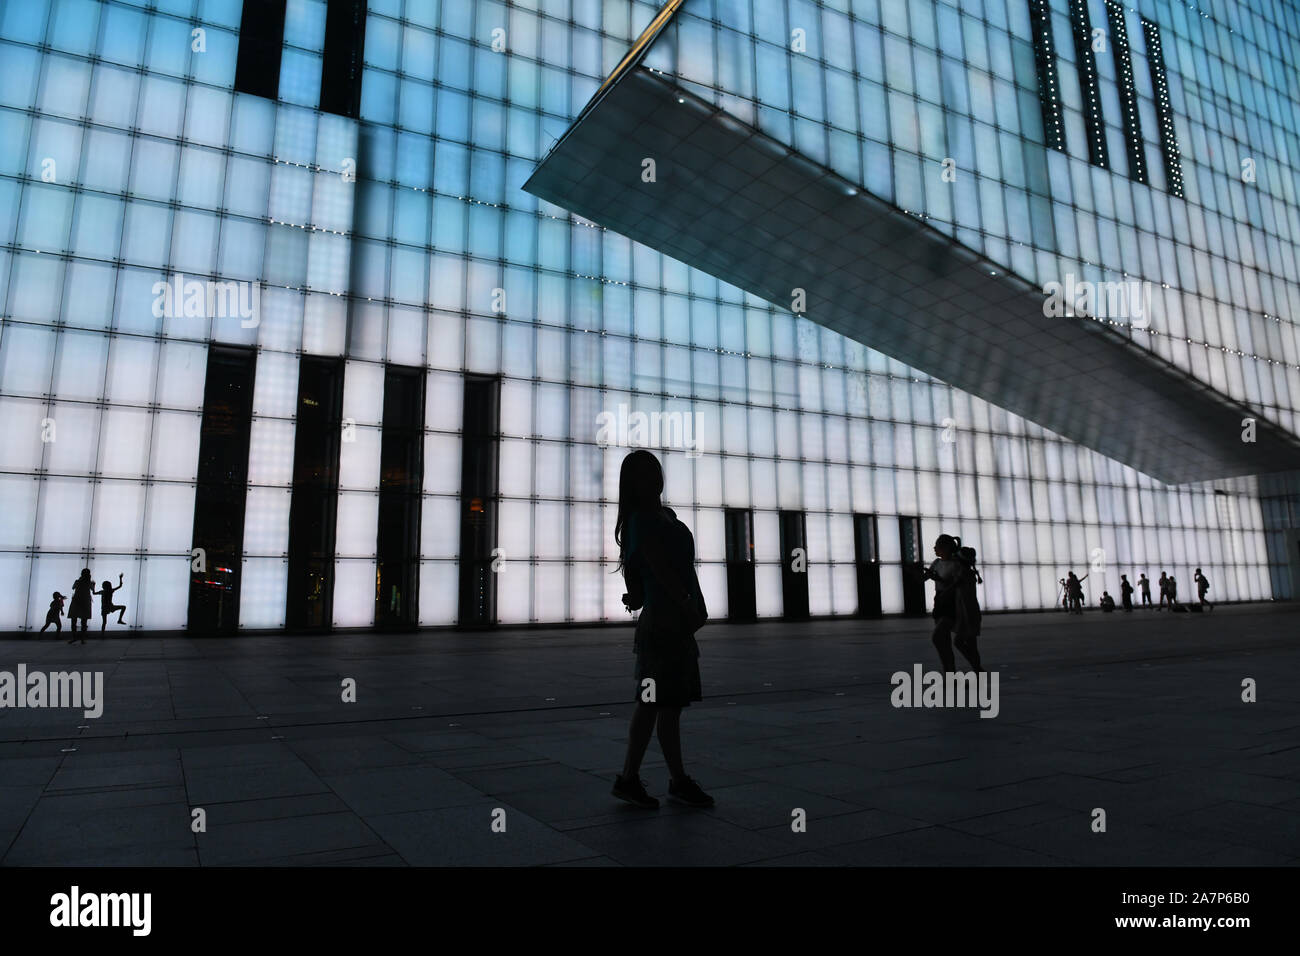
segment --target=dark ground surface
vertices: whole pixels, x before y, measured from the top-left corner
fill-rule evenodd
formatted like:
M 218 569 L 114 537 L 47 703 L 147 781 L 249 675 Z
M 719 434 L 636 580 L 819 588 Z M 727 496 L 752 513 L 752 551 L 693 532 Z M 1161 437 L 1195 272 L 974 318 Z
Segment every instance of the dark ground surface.
M 1300 614 L 1295 604 L 1224 607 L 1212 614 L 988 615 L 982 640 L 986 665 L 1000 673 L 1000 715 L 982 720 L 975 709 L 897 709 L 890 705 L 891 673 L 938 666 L 925 619 L 710 625 L 700 635 L 705 701 L 684 712 L 682 727 L 688 770 L 718 801 L 713 810 L 630 808 L 608 795 L 622 760 L 632 689 L 631 628 L 206 639 L 132 637 L 69 646 L 62 640 L 0 639 L 0 670 L 101 670 L 105 679 L 105 714 L 89 721 L 77 710 L 0 709 L 0 862 L 4 865 L 845 865 L 1285 865 L 1300 862 Z M 654 794 L 666 796 L 667 774 L 653 742 L 642 774 Z M 206 810 L 207 832 L 191 832 L 191 809 Z M 1242 703 L 1241 683 L 1258 681 L 1258 703 Z M 357 682 L 357 703 L 341 702 L 341 681 Z M 1093 808 L 1106 810 L 1107 833 L 1092 832 Z M 806 833 L 790 828 L 794 809 L 807 811 Z M 505 810 L 506 832 L 491 829 L 496 808 Z

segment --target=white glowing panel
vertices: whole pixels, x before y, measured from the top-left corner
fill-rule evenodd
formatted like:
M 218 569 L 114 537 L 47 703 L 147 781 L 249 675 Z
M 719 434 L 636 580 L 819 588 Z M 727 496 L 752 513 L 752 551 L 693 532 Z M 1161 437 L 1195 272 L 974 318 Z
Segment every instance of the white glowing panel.
M 253 418 L 250 428 L 248 482 L 252 485 L 275 486 L 285 487 L 292 482 L 295 433 L 295 422 L 278 419 Z M 257 375 L 261 375 L 260 362 Z
M 599 564 L 579 561 L 574 563 L 570 569 L 570 597 L 572 617 L 576 620 L 598 620 L 604 615 L 604 578 L 605 572 Z
M 420 580 L 419 623 L 423 626 L 454 625 L 457 616 L 458 588 L 457 568 L 455 562 L 421 561 Z
M 903 583 L 901 566 L 882 563 L 880 567 L 881 593 L 881 606 L 882 612 L 887 614 L 903 612 Z
M 4 428 L 4 440 L 0 442 L 0 468 L 21 473 L 35 473 L 47 446 L 52 452 L 58 445 L 41 439 L 58 438 L 58 415 L 50 416 L 44 403 L 34 399 L 7 398 L 0 396 L 0 420 Z M 66 438 L 76 439 L 75 427 L 64 431 Z
M 296 351 L 303 339 L 303 329 L 305 298 L 303 292 L 269 285 L 261 285 L 259 293 L 258 330 L 258 341 L 263 350 Z M 255 391 L 261 391 L 262 365 L 271 353 L 264 351 L 259 355 Z M 276 356 L 279 361 L 292 360 L 296 369 L 296 355 Z M 261 272 L 259 267 L 252 270 L 252 277 Z
M 0 339 L 0 379 L 7 394 L 18 395 L 42 396 L 49 392 L 55 331 L 50 328 L 5 323 Z
M 777 512 L 767 511 L 757 511 L 753 513 L 752 530 L 755 561 L 781 563 L 782 557 L 780 550 L 779 519 Z
M 239 619 L 241 628 L 283 628 L 285 621 L 288 573 L 287 559 L 245 557 L 242 562 L 242 578 L 240 584 L 240 598 Z
M 3 505 L 0 509 L 0 550 L 23 550 L 29 546 L 35 526 L 37 507 L 37 493 L 41 483 L 30 475 L 0 475 L 0 501 Z
M 702 564 L 697 567 L 697 575 L 702 593 L 705 599 L 710 619 L 720 621 L 728 615 L 728 599 L 726 565 L 712 564 Z
M 162 343 L 159 359 L 158 379 L 158 392 L 161 404 L 169 408 L 196 411 L 202 410 L 206 372 L 206 348 L 197 344 L 169 341 Z M 65 348 L 68 336 L 65 335 L 64 342 Z
M 190 554 L 196 486 L 186 483 L 158 483 L 150 484 L 144 519 L 144 549 L 152 553 Z
M 137 593 L 138 609 L 129 608 L 124 619 L 143 628 L 164 630 L 183 629 L 187 623 L 190 579 L 190 557 L 186 555 L 178 557 L 151 556 L 135 564 L 140 581 Z
M 422 500 L 420 531 L 421 536 L 420 553 L 422 558 L 438 558 L 455 559 L 459 549 L 460 519 L 459 499 L 441 496 L 424 496 Z M 502 515 L 504 521 L 504 509 Z
M 856 570 L 853 565 L 836 565 L 831 569 L 832 605 L 829 612 L 838 615 L 852 615 L 856 613 L 858 606 L 858 599 Z
M 338 498 L 336 533 L 336 554 L 349 557 L 375 557 L 377 544 L 378 495 L 373 493 L 351 492 L 340 492 Z
M 382 434 L 378 427 L 357 424 L 353 425 L 345 419 L 340 450 L 339 481 L 342 488 L 353 490 L 377 490 L 379 486 Z
M 185 481 L 192 481 L 196 479 L 201 429 L 201 413 L 159 411 L 154 417 L 154 426 L 150 450 L 149 476 L 154 479 Z
M 335 563 L 335 575 L 333 605 L 333 624 L 338 627 L 364 627 L 373 624 L 376 598 L 376 562 L 372 560 L 339 559 Z
M 291 498 L 291 493 L 287 488 L 257 487 L 248 488 L 245 507 L 243 548 L 246 555 L 277 557 L 285 555 L 288 549 L 288 532 Z
M 342 355 L 345 346 L 347 326 L 347 301 L 344 297 L 320 293 L 308 293 L 306 299 L 302 339 L 302 348 L 305 353 L 319 355 Z
M 811 615 L 827 615 L 832 613 L 833 607 L 831 591 L 831 574 L 829 565 L 809 563 L 807 570 L 809 597 L 809 610 Z
M 111 481 L 105 480 L 96 485 L 91 526 L 91 548 L 97 552 L 114 551 L 134 551 L 138 546 L 144 511 L 145 486 L 137 481 Z
M 460 442 L 459 436 L 431 433 L 425 436 L 423 472 L 423 489 L 426 494 L 459 494 L 461 473 Z M 505 478 L 504 466 L 501 474 Z
M 759 617 L 767 617 L 780 616 L 783 612 L 781 565 L 760 564 L 755 567 L 756 610 Z
M 692 516 L 696 555 L 698 562 L 725 561 L 725 512 L 719 509 L 708 509 L 700 508 Z
M 566 620 L 565 565 L 561 562 L 550 562 L 542 561 L 537 564 L 534 570 L 535 592 L 535 612 L 538 619 L 546 621 L 562 621 Z M 498 595 L 502 590 L 499 585 Z
M 88 479 L 52 478 L 44 479 L 41 487 L 35 544 L 38 549 L 50 551 L 80 551 L 86 547 L 89 538 L 91 501 L 94 487 Z
M 378 425 L 382 423 L 385 372 L 383 366 L 366 362 L 348 361 L 345 366 L 345 375 L 343 405 L 343 416 L 363 425 Z
M 145 475 L 149 449 L 150 429 L 152 417 L 146 409 L 110 407 L 103 414 L 101 427 L 97 471 L 106 476 L 128 478 L 139 478 Z

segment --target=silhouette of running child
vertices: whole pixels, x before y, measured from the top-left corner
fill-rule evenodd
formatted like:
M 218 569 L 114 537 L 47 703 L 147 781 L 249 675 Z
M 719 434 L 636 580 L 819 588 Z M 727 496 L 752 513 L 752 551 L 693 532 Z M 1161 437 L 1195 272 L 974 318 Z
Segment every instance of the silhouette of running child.
M 100 590 L 92 593 L 101 596 L 101 631 L 106 630 L 107 621 L 110 615 L 115 611 L 119 612 L 118 623 L 124 624 L 123 616 L 126 609 L 125 605 L 118 605 L 113 603 L 113 593 L 122 587 L 123 574 L 119 573 L 119 584 L 115 587 L 108 581 L 102 581 Z
M 61 618 L 63 611 L 65 596 L 55 590 L 52 596 L 52 600 L 49 607 L 44 626 L 39 630 L 43 634 L 47 628 L 52 625 L 56 627 L 56 632 L 61 632 L 62 628 Z

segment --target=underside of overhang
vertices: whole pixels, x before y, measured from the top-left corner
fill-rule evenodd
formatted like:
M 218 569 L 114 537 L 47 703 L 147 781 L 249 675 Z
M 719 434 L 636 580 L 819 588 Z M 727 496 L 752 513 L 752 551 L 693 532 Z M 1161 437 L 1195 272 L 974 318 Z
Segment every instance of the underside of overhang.
M 794 289 L 804 289 L 807 318 L 1169 484 L 1300 469 L 1300 440 L 1259 418 L 1253 442 L 1243 441 L 1243 419 L 1258 417 L 1091 317 L 1044 316 L 1043 293 L 939 232 L 677 86 L 665 76 L 633 64 L 605 86 L 533 173 L 524 188 L 532 194 L 785 308 L 794 306 Z M 645 159 L 654 159 L 654 177 L 645 175 Z

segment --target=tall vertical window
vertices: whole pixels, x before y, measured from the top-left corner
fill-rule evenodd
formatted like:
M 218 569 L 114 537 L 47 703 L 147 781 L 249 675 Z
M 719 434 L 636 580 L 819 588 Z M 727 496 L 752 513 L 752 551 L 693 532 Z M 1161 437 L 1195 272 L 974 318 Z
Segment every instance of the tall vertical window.
M 1062 103 L 1056 66 L 1056 52 L 1053 40 L 1050 5 L 1047 0 L 1028 0 L 1030 12 L 1045 143 L 1049 147 L 1064 151 L 1066 146 Z
M 251 349 L 211 346 L 208 353 L 196 481 L 192 547 L 202 549 L 192 563 L 187 629 L 194 632 L 223 633 L 234 631 L 238 623 L 250 441 L 255 356 Z
M 1120 103 L 1128 160 L 1129 178 L 1144 184 L 1148 182 L 1144 143 L 1130 47 L 1128 39 L 1123 5 L 1115 0 L 1106 0 L 1106 5 L 1111 45 L 1119 91 Z
M 320 110 L 353 118 L 359 118 L 367 8 L 366 0 L 328 0 L 320 92 Z
M 273 99 L 278 97 L 286 12 L 286 0 L 248 0 L 243 4 L 235 75 L 235 90 Z
M 340 358 L 305 356 L 300 361 L 292 495 L 290 510 L 288 590 L 286 624 L 289 628 L 328 629 L 333 625 L 333 595 L 343 389 L 343 362 Z
M 500 378 L 466 374 L 464 381 L 463 406 L 459 602 L 459 623 L 463 625 L 489 625 L 496 622 L 496 576 L 492 567 L 497 538 Z
M 1107 167 L 1109 163 L 1098 73 L 1092 43 L 1092 26 L 1086 0 L 1070 0 L 1070 13 L 1084 118 L 1088 136 L 1089 159 L 1094 166 Z
M 1181 199 L 1184 195 L 1180 152 L 1178 146 L 1165 62 L 1163 58 L 1159 29 L 1155 23 L 1143 17 L 1142 23 L 1146 42 L 1148 62 L 1155 99 L 1160 132 L 1161 148 L 1166 176 L 1166 189 Z
M 788 619 L 807 619 L 809 615 L 809 591 L 807 569 L 807 550 L 806 517 L 805 512 L 780 511 L 780 531 L 782 558 L 782 573 L 784 616 Z
M 756 619 L 756 594 L 752 511 L 732 508 L 725 511 L 726 557 L 728 597 L 728 619 L 734 621 L 752 621 Z
M 423 434 L 425 391 L 425 376 L 422 369 L 390 366 L 385 371 L 377 550 L 377 587 L 375 621 L 381 627 L 413 627 L 418 624 L 418 604 L 421 504 L 423 477 Z

